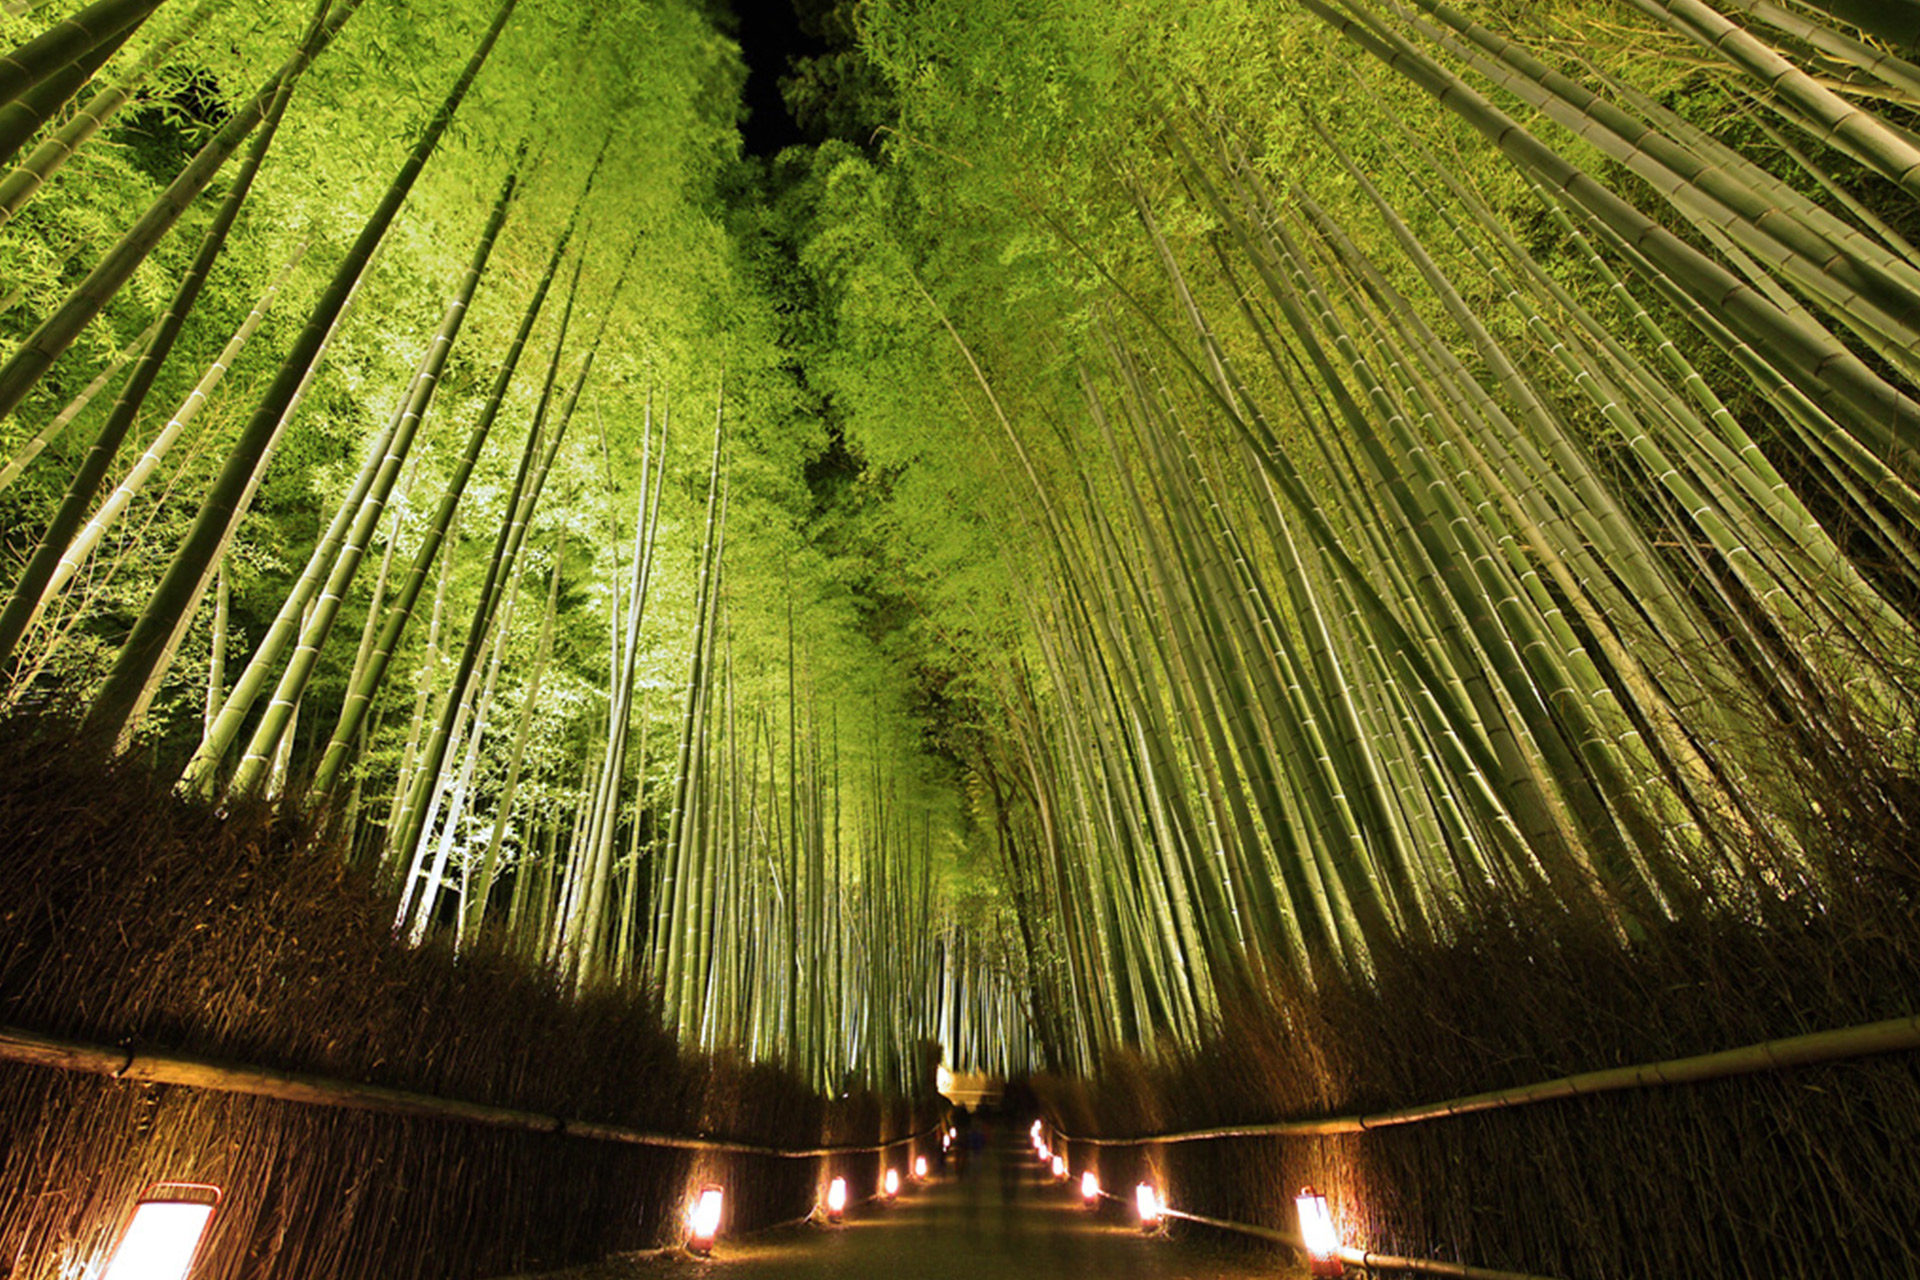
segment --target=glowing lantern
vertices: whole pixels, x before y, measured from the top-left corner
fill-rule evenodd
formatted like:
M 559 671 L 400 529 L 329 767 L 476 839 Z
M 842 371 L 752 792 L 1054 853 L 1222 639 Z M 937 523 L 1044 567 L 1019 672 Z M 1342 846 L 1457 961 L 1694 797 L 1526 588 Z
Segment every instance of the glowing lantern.
M 896 1196 L 900 1188 L 900 1174 L 896 1168 L 889 1167 L 885 1172 L 883 1184 L 885 1196 L 890 1199 Z
M 844 1212 L 847 1200 L 847 1189 L 844 1177 L 835 1177 L 830 1182 L 826 1198 L 826 1208 L 830 1220 L 838 1221 Z
M 723 1205 L 723 1189 L 714 1184 L 703 1188 L 688 1215 L 688 1250 L 703 1257 L 711 1252 L 720 1224 Z
M 1043 1126 L 1041 1120 L 1035 1119 L 1030 1127 L 1030 1134 L 1035 1144 L 1038 1145 L 1042 1143 L 1042 1130 Z
M 1135 1198 L 1137 1210 L 1143 1229 L 1151 1230 L 1159 1224 L 1162 1208 L 1158 1195 L 1152 1185 L 1144 1182 L 1137 1185 Z
M 1064 1158 L 1058 1155 L 1053 1155 L 1051 1162 L 1051 1172 L 1055 1179 L 1066 1179 L 1068 1170 Z
M 925 1180 L 928 1175 L 928 1160 L 923 1154 L 915 1157 L 913 1169 L 913 1175 L 916 1180 Z
M 1317 1277 L 1339 1277 L 1344 1272 L 1339 1254 L 1340 1244 L 1325 1197 L 1310 1187 L 1303 1187 L 1295 1199 L 1302 1239 L 1309 1257 L 1311 1275 Z
M 1037 1147 L 1037 1154 L 1039 1159 L 1044 1163 L 1050 1161 L 1052 1153 L 1044 1143 Z
M 952 1136 L 950 1131 L 942 1134 L 941 1139 L 943 1152 L 947 1151 L 951 1149 Z
M 1089 1208 L 1097 1207 L 1100 1193 L 1099 1181 L 1095 1172 L 1091 1170 L 1083 1171 L 1080 1182 L 1080 1193 L 1083 1200 Z
M 101 1280 L 186 1280 L 208 1224 L 222 1195 L 219 1188 L 204 1184 L 160 1183 L 150 1188 L 137 1203 Z

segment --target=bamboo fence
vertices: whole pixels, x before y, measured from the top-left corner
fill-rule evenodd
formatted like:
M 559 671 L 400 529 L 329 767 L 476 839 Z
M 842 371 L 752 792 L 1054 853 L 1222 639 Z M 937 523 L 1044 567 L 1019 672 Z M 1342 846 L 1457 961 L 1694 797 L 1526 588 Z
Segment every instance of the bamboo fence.
M 1332 1137 L 1573 1097 L 1625 1090 L 1703 1082 L 1800 1066 L 1920 1048 L 1920 1014 L 1771 1040 L 1718 1052 L 1588 1072 L 1381 1113 L 1190 1130 L 1122 1138 L 1082 1137 L 1060 1132 L 1061 1138 L 1091 1146 L 1119 1147 L 1253 1137 Z
M 460 1121 L 492 1127 L 670 1149 L 800 1159 L 878 1153 L 932 1136 L 938 1126 L 881 1143 L 785 1148 L 710 1137 L 670 1134 L 437 1096 L 306 1073 L 215 1060 L 201 1056 L 98 1045 L 0 1025 L 0 1060 L 109 1077 L 130 1082 L 173 1085 L 263 1097 L 300 1104 Z

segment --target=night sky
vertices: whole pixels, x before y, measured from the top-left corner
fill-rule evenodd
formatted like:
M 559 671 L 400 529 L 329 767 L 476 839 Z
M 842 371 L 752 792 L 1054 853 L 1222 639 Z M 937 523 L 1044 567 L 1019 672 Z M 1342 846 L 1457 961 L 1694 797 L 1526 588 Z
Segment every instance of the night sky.
M 788 72 L 789 59 L 824 53 L 825 45 L 802 32 L 791 0 L 730 0 L 738 21 L 738 38 L 749 72 L 744 97 L 750 114 L 741 127 L 748 155 L 767 156 L 806 140 L 784 107 L 777 81 Z

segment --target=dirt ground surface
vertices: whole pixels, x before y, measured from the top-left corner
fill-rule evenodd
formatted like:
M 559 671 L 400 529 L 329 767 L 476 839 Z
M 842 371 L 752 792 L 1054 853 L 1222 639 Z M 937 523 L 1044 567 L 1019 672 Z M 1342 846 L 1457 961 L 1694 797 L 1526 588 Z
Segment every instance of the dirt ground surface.
M 624 1256 L 593 1265 L 510 1280 L 851 1280 L 988 1280 L 1029 1276 L 1060 1280 L 1248 1280 L 1305 1275 L 1305 1270 L 1283 1252 L 1249 1252 L 1206 1242 L 1145 1237 L 1117 1204 L 1097 1216 L 1082 1208 L 1073 1189 L 1045 1178 L 1025 1148 L 1001 1147 L 980 1154 L 969 1171 L 949 1171 L 921 1186 L 908 1185 L 895 1202 L 851 1207 L 842 1225 L 794 1225 L 742 1239 L 721 1238 L 710 1258 L 699 1259 L 678 1250 Z

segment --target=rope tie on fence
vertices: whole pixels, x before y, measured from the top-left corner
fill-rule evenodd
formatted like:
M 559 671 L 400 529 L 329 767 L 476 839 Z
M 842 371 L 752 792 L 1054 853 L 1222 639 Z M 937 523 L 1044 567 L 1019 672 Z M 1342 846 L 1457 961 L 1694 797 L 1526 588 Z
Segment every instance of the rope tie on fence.
M 92 1044 L 0 1025 L 0 1060 L 96 1075 L 129 1082 L 175 1085 L 256 1096 L 301 1104 L 460 1121 L 499 1128 L 645 1146 L 790 1159 L 805 1159 L 877 1153 L 931 1136 L 939 1126 L 879 1143 L 789 1148 L 707 1137 L 669 1134 L 539 1112 L 445 1098 L 412 1091 L 254 1065 L 234 1064 L 192 1055 Z

